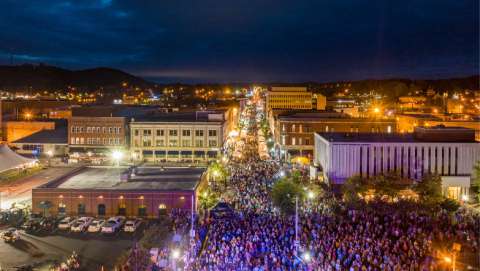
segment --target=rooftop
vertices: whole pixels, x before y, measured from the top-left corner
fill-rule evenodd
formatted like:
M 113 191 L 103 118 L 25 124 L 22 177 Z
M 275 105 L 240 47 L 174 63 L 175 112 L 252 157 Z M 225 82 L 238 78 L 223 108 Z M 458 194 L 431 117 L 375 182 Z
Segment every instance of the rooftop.
M 135 177 L 127 181 L 121 180 L 121 175 L 127 170 L 124 168 L 118 168 L 114 167 L 108 168 L 100 168 L 90 167 L 81 171 L 77 174 L 68 178 L 59 184 L 54 181 L 49 187 L 48 183 L 44 188 L 76 189 L 109 190 L 144 190 L 161 191 L 184 190 L 190 191 L 195 189 L 205 169 L 203 168 L 139 168 Z
M 51 130 L 42 130 L 31 135 L 24 137 L 13 142 L 13 143 L 30 144 L 68 144 L 68 134 L 66 126 L 61 126 Z
M 432 127 L 416 127 L 415 132 L 402 134 L 403 133 L 332 133 L 318 132 L 316 133 L 325 139 L 330 142 L 390 142 L 394 143 L 409 142 L 432 142 L 455 143 L 475 143 L 475 132 L 471 129 L 460 127 L 453 127 L 436 126 Z
M 223 116 L 224 112 L 220 110 L 214 111 L 202 111 L 180 112 L 164 112 L 146 115 L 141 116 L 132 118 L 131 122 L 192 122 L 223 122 L 224 118 Z

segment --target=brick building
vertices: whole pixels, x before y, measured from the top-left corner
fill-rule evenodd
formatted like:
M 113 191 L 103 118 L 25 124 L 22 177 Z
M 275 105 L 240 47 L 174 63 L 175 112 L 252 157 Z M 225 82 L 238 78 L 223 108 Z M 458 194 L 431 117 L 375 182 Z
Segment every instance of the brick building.
M 192 196 L 193 198 L 193 208 L 197 209 L 197 193 L 206 184 L 205 168 L 138 168 L 134 177 L 127 173 L 127 168 L 85 168 L 68 176 L 53 181 L 32 190 L 32 208 L 34 213 L 40 213 L 44 211 L 39 202 L 46 201 L 50 202 L 52 207 L 48 210 L 48 214 L 59 214 L 79 216 L 83 215 L 105 217 L 119 215 L 130 217 L 156 218 L 167 213 L 170 209 L 175 208 L 188 210 L 192 209 Z

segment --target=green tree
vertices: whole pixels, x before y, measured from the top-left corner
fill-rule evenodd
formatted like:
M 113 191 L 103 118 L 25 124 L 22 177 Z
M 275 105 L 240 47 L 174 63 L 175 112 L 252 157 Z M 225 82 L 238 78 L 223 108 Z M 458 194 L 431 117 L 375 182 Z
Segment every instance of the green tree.
M 397 196 L 399 192 L 403 187 L 401 184 L 401 178 L 398 174 L 394 172 L 391 172 L 384 175 L 379 175 L 374 177 L 373 182 L 375 193 L 380 197 L 386 196 L 390 199 L 392 199 Z
M 351 177 L 346 180 L 342 187 L 342 191 L 343 195 L 345 201 L 351 203 L 356 202 L 360 200 L 360 195 L 364 195 L 371 187 L 368 182 L 367 179 L 363 178 L 358 175 L 356 175 Z
M 218 194 L 213 192 L 209 189 L 207 189 L 199 194 L 199 200 L 200 206 L 203 210 L 207 210 L 212 208 L 219 202 L 219 198 Z
M 295 213 L 295 200 L 297 196 L 300 203 L 304 196 L 304 192 L 299 184 L 294 182 L 291 178 L 283 178 L 274 184 L 271 192 L 273 204 L 279 208 L 280 208 L 281 212 L 288 215 Z
M 440 203 L 443 199 L 441 187 L 442 182 L 440 176 L 435 174 L 427 174 L 423 176 L 421 181 L 417 182 L 414 186 L 414 190 L 418 195 L 422 202 L 428 205 L 436 205 Z
M 446 198 L 440 203 L 441 208 L 451 213 L 453 213 L 457 211 L 460 207 L 459 203 L 455 200 L 447 198 Z

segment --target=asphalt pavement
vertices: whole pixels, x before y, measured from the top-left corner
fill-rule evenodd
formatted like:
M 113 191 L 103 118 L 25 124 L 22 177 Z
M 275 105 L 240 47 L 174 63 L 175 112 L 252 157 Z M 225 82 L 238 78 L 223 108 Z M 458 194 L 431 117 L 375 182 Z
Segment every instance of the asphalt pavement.
M 130 248 L 137 239 L 134 235 L 122 233 L 114 236 L 103 236 L 99 234 L 89 234 L 85 233 L 77 234 L 66 233 L 47 236 L 37 236 L 28 234 L 21 232 L 21 239 L 14 243 L 6 243 L 0 240 L 0 264 L 1 270 L 16 270 L 15 267 L 26 265 L 32 265 L 36 266 L 37 270 L 48 270 L 48 268 L 54 261 L 61 262 L 70 256 L 73 251 L 80 255 L 80 259 L 82 270 L 100 270 L 101 266 L 108 270 L 112 270 L 116 260 L 122 252 Z

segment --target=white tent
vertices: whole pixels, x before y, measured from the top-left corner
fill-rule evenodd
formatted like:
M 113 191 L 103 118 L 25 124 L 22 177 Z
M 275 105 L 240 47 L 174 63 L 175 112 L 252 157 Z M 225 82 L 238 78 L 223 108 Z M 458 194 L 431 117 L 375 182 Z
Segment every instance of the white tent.
M 0 144 L 0 172 L 2 172 L 11 169 L 25 166 L 26 167 L 30 166 L 36 162 L 36 160 L 27 158 L 20 155 L 11 150 L 6 144 Z

